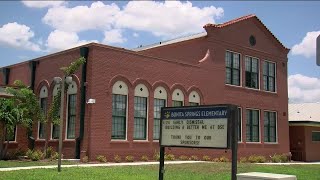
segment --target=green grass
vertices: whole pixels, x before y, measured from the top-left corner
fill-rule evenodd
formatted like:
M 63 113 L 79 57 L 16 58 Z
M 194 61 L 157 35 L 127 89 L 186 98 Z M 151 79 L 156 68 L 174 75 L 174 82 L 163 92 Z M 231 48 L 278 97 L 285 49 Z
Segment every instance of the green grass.
M 56 161 L 24 161 L 12 160 L 10 161 L 0 161 L 0 168 L 18 167 L 35 166 L 41 166 L 52 165 L 56 165 L 59 163 Z M 76 164 L 79 162 L 70 161 L 67 161 L 63 160 L 62 163 L 63 165 Z
M 67 168 L 63 168 L 61 173 L 58 173 L 56 169 L 44 169 L 24 170 L 4 172 L 0 172 L 0 179 L 55 179 L 59 180 L 76 179 L 101 179 L 124 180 L 153 180 L 158 178 L 158 165 L 151 165 L 149 166 L 129 166 L 107 167 Z M 184 180 L 188 179 L 193 180 L 221 180 L 230 179 L 231 163 L 198 163 L 196 164 L 166 165 L 165 166 L 165 174 L 164 179 L 169 180 Z M 320 165 L 267 165 L 245 164 L 239 164 L 238 169 L 239 173 L 246 172 L 264 172 L 296 175 L 299 180 L 320 180 Z

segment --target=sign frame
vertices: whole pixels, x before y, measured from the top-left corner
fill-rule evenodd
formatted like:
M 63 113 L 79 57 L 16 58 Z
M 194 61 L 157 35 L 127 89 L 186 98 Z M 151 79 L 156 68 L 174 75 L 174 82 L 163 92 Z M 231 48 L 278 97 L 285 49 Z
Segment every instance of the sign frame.
M 182 146 L 176 145 L 162 145 L 162 141 L 163 119 L 164 119 L 162 116 L 165 110 L 180 109 L 190 109 L 209 108 L 217 108 L 221 107 L 222 108 L 227 108 L 225 109 L 230 110 L 232 109 L 230 104 L 220 104 L 216 105 L 210 105 L 194 106 L 190 106 L 172 107 L 165 107 L 161 108 L 160 128 L 160 134 L 159 143 L 160 147 L 171 147 L 190 148 L 196 148 L 215 149 L 230 149 L 231 147 L 231 137 L 230 132 L 232 124 L 231 116 L 233 112 L 227 113 L 227 146 L 225 147 L 214 147 L 192 146 L 186 146 L 180 145 Z
M 217 149 L 231 149 L 232 158 L 231 175 L 231 180 L 235 180 L 238 178 L 236 177 L 237 171 L 237 160 L 238 138 L 238 130 L 239 112 L 238 107 L 237 105 L 229 104 L 214 104 L 212 105 L 191 106 L 185 107 L 187 106 L 177 107 L 165 107 L 161 108 L 160 129 L 160 136 L 159 141 L 160 149 L 159 170 L 159 180 L 163 180 L 164 176 L 164 163 L 165 147 L 186 148 L 196 148 Z M 226 107 L 228 111 L 227 112 L 227 124 L 228 122 L 227 129 L 227 148 L 215 147 L 203 147 L 181 146 L 175 146 L 161 145 L 162 143 L 162 129 L 163 119 L 162 115 L 165 113 L 163 112 L 165 109 L 188 108 L 208 108 L 210 107 Z

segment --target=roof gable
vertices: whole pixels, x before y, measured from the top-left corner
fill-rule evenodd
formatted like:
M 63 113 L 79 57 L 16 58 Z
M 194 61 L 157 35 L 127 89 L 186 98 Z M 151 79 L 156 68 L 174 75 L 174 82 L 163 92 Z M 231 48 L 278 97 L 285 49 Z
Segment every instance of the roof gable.
M 252 14 L 250 14 L 227 22 L 220 24 L 207 24 L 203 27 L 205 28 L 207 32 L 211 30 L 209 29 L 216 30 L 217 30 L 221 32 L 226 31 L 229 29 L 235 28 L 235 29 L 238 33 L 244 27 L 241 27 L 241 24 L 245 24 L 248 25 L 250 21 L 251 22 L 268 38 L 276 47 L 281 49 L 284 52 L 288 53 L 290 49 L 286 48 L 275 36 L 262 22 L 256 15 Z M 252 26 L 251 29 L 253 28 Z

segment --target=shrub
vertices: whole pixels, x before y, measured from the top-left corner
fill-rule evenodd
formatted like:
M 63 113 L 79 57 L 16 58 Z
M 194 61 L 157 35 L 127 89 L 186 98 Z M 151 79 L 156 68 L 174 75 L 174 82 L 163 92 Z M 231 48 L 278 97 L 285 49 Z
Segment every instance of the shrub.
M 126 155 L 125 161 L 128 162 L 134 162 L 134 157 L 130 155 L 128 155 L 127 157 Z
M 241 157 L 239 161 L 241 163 L 247 163 L 248 162 L 246 157 Z
M 154 160 L 159 161 L 160 159 L 160 153 L 155 151 L 154 156 L 153 155 Z
M 214 162 L 220 162 L 219 158 L 215 158 L 211 160 Z
M 57 160 L 59 157 L 59 153 L 57 152 L 53 152 L 51 155 L 50 159 L 53 160 Z
M 100 161 L 98 162 L 103 162 L 103 163 L 107 162 L 107 161 L 106 157 L 102 155 L 98 155 L 96 158 L 96 160 Z
M 273 163 L 277 163 L 288 162 L 288 158 L 286 154 L 280 154 L 282 155 L 278 154 L 274 154 L 273 156 L 270 156 L 271 160 Z
M 84 156 L 82 159 L 83 164 L 84 163 L 87 163 L 89 161 L 88 156 Z
M 202 159 L 204 161 L 210 161 L 212 159 L 208 156 L 203 156 Z
M 30 159 L 33 161 L 37 161 L 44 158 L 44 153 L 42 151 L 38 150 L 34 151 L 33 151 L 30 156 Z
M 26 154 L 27 158 L 31 159 L 33 151 L 30 149 L 29 148 L 26 152 Z
M 249 156 L 248 161 L 248 162 L 253 163 L 262 163 L 266 162 L 266 158 L 264 156 L 253 155 Z
M 114 162 L 118 163 L 121 162 L 122 159 L 121 158 L 119 155 L 115 155 L 114 158 Z
M 229 159 L 227 157 L 223 156 L 222 155 L 219 159 L 219 162 L 229 162 Z
M 172 154 L 165 154 L 165 155 L 164 159 L 168 161 L 172 161 L 175 160 L 175 156 Z
M 54 155 L 56 153 L 51 146 L 47 148 L 46 153 L 46 157 L 44 158 L 51 158 L 53 154 Z
M 189 160 L 198 161 L 199 159 L 197 156 L 193 155 L 189 158 Z
M 148 157 L 149 156 L 143 155 L 141 158 L 142 161 L 148 161 L 149 160 Z
M 180 155 L 182 156 L 179 156 L 179 160 L 185 161 L 190 159 L 186 156 L 184 155 Z

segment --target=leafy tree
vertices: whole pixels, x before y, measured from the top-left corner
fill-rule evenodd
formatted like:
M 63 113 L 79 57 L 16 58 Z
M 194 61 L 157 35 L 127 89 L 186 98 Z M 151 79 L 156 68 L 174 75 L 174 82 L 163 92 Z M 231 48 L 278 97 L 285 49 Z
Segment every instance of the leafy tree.
M 11 87 L 6 87 L 6 92 L 14 96 L 10 98 L 0 98 L 0 127 L 2 128 L 2 132 L 0 135 L 0 159 L 3 159 L 7 153 L 8 144 L 9 144 L 9 140 L 8 136 L 14 133 L 14 130 L 17 125 L 20 125 L 27 128 L 32 128 L 33 119 L 43 120 L 44 116 L 42 115 L 38 100 L 36 96 L 31 89 L 30 89 L 21 82 L 21 81 L 17 80 L 14 82 L 15 88 Z M 6 139 L 7 143 L 4 143 Z
M 57 94 L 58 95 L 54 96 L 53 101 L 50 106 L 48 114 L 47 119 L 51 119 L 51 122 L 55 125 L 60 125 L 60 114 L 61 96 L 61 89 L 59 89 Z M 85 63 L 86 61 L 84 57 L 80 57 L 69 65 L 68 67 L 61 67 L 60 70 L 62 70 L 65 77 L 70 76 L 76 72 L 81 66 L 81 65 Z M 48 142 L 48 138 L 46 138 L 46 141 L 44 149 L 45 149 L 44 153 L 46 153 L 47 146 Z M 63 93 L 66 93 L 68 89 L 68 85 L 66 83 L 65 86 L 65 92 Z

